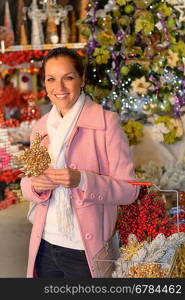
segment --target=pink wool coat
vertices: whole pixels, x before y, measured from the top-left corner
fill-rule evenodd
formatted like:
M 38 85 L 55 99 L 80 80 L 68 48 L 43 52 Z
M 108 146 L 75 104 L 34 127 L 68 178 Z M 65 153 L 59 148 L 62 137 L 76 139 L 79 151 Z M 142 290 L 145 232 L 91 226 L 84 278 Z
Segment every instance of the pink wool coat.
M 85 170 L 87 177 L 87 182 L 85 191 L 75 188 L 71 188 L 72 195 L 71 202 L 76 214 L 81 234 L 84 244 L 85 251 L 92 277 L 99 277 L 98 272 L 93 259 L 95 255 L 104 245 L 115 232 L 115 225 L 117 218 L 117 213 L 118 205 L 131 204 L 137 197 L 139 188 L 126 182 L 134 179 L 133 165 L 127 139 L 120 125 L 120 120 L 118 114 L 110 111 L 104 110 L 102 106 L 94 102 L 87 97 L 84 106 L 74 129 L 67 144 L 65 156 L 67 166 L 72 169 Z M 24 198 L 30 201 L 38 203 L 35 216 L 30 239 L 27 277 L 34 277 L 34 266 L 44 227 L 51 191 L 40 196 L 33 191 L 30 178 L 25 177 L 21 181 L 21 187 Z M 46 121 L 49 114 L 45 114 L 38 122 L 32 132 L 32 139 L 35 132 L 39 132 L 42 136 L 46 136 L 43 140 L 47 145 L 47 140 Z

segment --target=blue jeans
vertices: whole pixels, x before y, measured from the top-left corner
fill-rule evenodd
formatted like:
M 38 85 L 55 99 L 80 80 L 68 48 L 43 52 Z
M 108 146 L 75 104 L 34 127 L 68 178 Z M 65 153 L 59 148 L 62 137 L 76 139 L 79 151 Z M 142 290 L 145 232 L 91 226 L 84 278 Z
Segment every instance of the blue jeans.
M 79 278 L 92 278 L 87 261 L 85 251 L 67 248 L 51 244 L 46 241 L 42 239 L 40 245 L 36 259 L 35 265 L 36 269 L 37 276 L 41 278 L 62 278 L 66 279 Z

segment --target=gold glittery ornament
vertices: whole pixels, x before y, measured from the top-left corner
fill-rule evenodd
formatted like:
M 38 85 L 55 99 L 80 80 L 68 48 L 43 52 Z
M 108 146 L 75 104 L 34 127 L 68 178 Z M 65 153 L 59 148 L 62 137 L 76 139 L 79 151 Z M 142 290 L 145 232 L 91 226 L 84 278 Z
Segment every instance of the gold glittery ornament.
M 26 176 L 28 177 L 41 175 L 49 166 L 49 164 L 51 161 L 49 154 L 46 147 L 40 145 L 42 138 L 42 136 L 38 133 L 37 132 L 35 138 L 32 142 L 30 148 L 29 148 L 25 150 L 19 155 L 15 156 L 15 158 L 20 166 L 20 169 L 23 173 L 22 177 Z
M 120 249 L 122 253 L 121 256 L 121 258 L 125 261 L 126 261 L 130 260 L 133 255 L 137 253 L 140 248 L 142 248 L 143 244 L 144 243 L 138 243 L 140 242 L 133 240 L 135 239 L 130 239 L 128 243 L 125 247 L 121 247 Z
M 162 278 L 167 277 L 168 271 L 169 270 L 163 269 L 162 270 L 160 264 L 137 264 L 136 266 L 132 267 L 129 268 L 129 276 L 127 277 L 136 278 Z

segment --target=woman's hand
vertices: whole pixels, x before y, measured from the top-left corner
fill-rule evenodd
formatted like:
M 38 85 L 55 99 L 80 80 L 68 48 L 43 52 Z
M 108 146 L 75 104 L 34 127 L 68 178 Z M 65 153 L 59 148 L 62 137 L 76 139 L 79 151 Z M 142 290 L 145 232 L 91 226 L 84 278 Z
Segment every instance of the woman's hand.
M 41 175 L 39 176 L 35 176 L 31 177 L 32 184 L 36 192 L 42 192 L 47 190 L 51 190 L 55 189 L 58 185 L 53 182 L 48 178 L 49 177 L 45 175 Z
M 44 175 L 56 185 L 60 185 L 67 188 L 71 188 L 76 187 L 79 185 L 81 177 L 81 175 L 80 171 L 68 168 L 64 168 L 66 169 L 47 169 L 44 173 Z

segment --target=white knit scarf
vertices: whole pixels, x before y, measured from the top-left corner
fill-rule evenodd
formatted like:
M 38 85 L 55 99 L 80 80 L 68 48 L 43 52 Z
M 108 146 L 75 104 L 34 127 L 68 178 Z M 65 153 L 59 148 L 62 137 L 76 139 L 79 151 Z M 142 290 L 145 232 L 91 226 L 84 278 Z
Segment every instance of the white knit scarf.
M 61 169 L 66 168 L 65 155 L 65 147 L 66 143 L 69 138 L 79 116 L 84 104 L 85 98 L 85 94 L 82 92 L 78 99 L 68 112 L 62 117 L 57 108 L 55 104 L 49 113 L 46 124 L 50 142 L 49 149 L 48 149 L 51 159 L 51 166 L 56 169 Z M 72 240 L 74 227 L 73 212 L 71 205 L 70 198 L 70 189 L 62 186 L 58 186 L 53 192 L 51 201 L 55 201 L 56 205 L 56 214 L 58 226 L 58 229 L 66 239 Z

